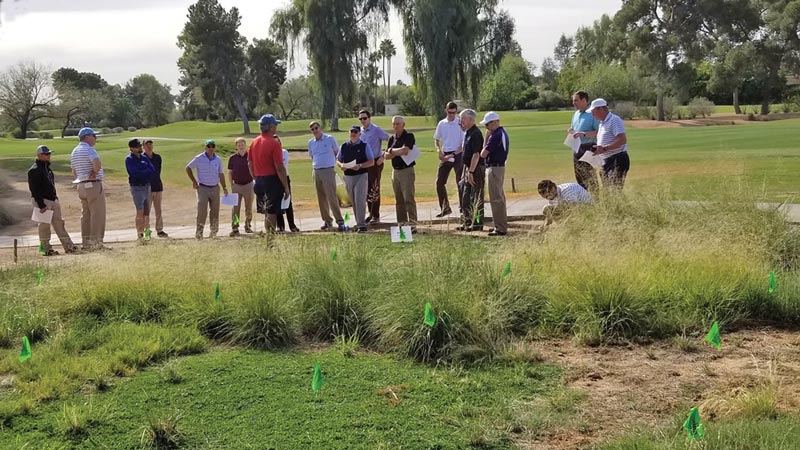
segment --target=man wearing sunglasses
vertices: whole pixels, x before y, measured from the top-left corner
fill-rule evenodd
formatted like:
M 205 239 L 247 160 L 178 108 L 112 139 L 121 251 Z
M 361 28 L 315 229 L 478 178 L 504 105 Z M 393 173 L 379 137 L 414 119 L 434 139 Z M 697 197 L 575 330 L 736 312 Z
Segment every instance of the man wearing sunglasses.
M 339 150 L 336 140 L 333 136 L 323 133 L 319 122 L 310 122 L 309 129 L 313 136 L 308 142 L 308 153 L 312 160 L 313 176 L 320 214 L 323 221 L 321 228 L 323 231 L 332 230 L 335 218 L 339 231 L 344 231 L 344 220 L 342 216 L 336 191 L 336 176 L 335 172 L 336 160 Z
M 359 120 L 361 124 L 361 140 L 365 142 L 372 150 L 376 156 L 373 166 L 368 169 L 368 184 L 367 207 L 369 215 L 367 221 L 375 223 L 380 221 L 380 205 L 381 197 L 380 188 L 382 172 L 384 167 L 384 158 L 381 151 L 383 148 L 382 141 L 390 139 L 388 133 L 376 125 L 371 123 L 371 114 L 366 109 L 359 111 Z
M 434 136 L 439 159 L 439 165 L 436 182 L 436 189 L 441 211 L 435 217 L 444 217 L 452 214 L 446 187 L 450 172 L 454 170 L 457 184 L 462 177 L 463 169 L 463 148 L 464 132 L 461 128 L 457 114 L 458 110 L 456 103 L 451 101 L 446 106 L 446 112 L 447 116 L 438 123 Z
M 215 152 L 216 145 L 214 140 L 206 140 L 204 151 L 192 159 L 186 166 L 186 172 L 197 192 L 196 239 L 201 240 L 203 236 L 204 226 L 210 209 L 210 238 L 216 238 L 219 229 L 220 194 L 219 187 L 221 183 L 224 195 L 228 194 L 223 168 L 222 160 Z M 197 179 L 193 173 L 193 169 L 197 169 Z

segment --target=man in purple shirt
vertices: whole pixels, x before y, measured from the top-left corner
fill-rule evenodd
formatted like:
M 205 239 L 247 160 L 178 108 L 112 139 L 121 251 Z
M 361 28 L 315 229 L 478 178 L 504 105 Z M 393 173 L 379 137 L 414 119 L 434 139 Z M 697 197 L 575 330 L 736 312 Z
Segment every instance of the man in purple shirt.
M 380 222 L 380 202 L 381 198 L 380 189 L 381 177 L 384 166 L 384 158 L 381 151 L 383 148 L 382 141 L 389 139 L 389 135 L 379 127 L 371 123 L 371 114 L 366 110 L 359 111 L 359 120 L 361 123 L 361 140 L 367 144 L 375 155 L 379 155 L 374 160 L 374 164 L 368 169 L 368 183 L 367 210 L 369 214 L 367 222 Z
M 486 176 L 492 213 L 493 228 L 489 230 L 489 236 L 506 236 L 508 226 L 507 222 L 506 201 L 503 188 L 506 164 L 509 148 L 509 136 L 500 124 L 500 116 L 495 112 L 488 112 L 480 123 L 487 128 L 486 143 L 480 155 L 486 162 Z

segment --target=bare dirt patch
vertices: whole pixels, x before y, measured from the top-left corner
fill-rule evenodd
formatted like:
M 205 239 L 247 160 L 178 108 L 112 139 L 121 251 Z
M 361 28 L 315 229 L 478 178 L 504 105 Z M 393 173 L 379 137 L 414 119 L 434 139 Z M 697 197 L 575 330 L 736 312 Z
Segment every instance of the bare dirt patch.
M 568 341 L 546 341 L 532 344 L 546 360 L 565 367 L 565 386 L 585 393 L 585 399 L 578 408 L 577 424 L 554 428 L 536 442 L 523 444 L 527 448 L 542 450 L 586 448 L 610 438 L 633 431 L 637 428 L 662 426 L 690 405 L 699 405 L 702 416 L 704 406 L 728 399 L 739 389 L 752 387 L 770 378 L 779 388 L 778 407 L 781 411 L 793 413 L 800 411 L 800 332 L 764 328 L 723 335 L 723 348 L 718 351 L 704 343 L 701 336 L 689 338 L 697 346 L 694 352 L 682 352 L 673 342 L 662 342 L 644 346 L 635 345 L 591 348 L 578 346 Z

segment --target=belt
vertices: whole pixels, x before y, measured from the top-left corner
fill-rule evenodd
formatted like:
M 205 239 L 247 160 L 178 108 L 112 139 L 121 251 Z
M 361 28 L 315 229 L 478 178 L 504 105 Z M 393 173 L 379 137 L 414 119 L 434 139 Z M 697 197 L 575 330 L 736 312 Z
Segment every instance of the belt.
M 250 181 L 246 183 L 239 183 L 235 181 L 234 182 L 235 185 L 242 186 L 246 186 L 251 184 L 253 180 Z
M 486 163 L 487 167 L 504 167 L 505 165 L 505 163 Z
M 334 167 L 332 166 L 330 167 L 316 168 L 313 170 L 318 170 L 333 169 Z
M 204 185 L 206 184 L 199 183 L 199 185 L 205 187 L 210 188 L 214 188 L 218 186 L 219 185 Z
M 130 184 L 130 186 L 135 187 L 139 187 L 150 186 L 150 183 L 146 183 L 144 184 Z
M 78 184 L 89 183 L 97 182 L 101 182 L 104 180 L 100 179 L 95 179 L 97 180 L 87 180 L 79 181 Z

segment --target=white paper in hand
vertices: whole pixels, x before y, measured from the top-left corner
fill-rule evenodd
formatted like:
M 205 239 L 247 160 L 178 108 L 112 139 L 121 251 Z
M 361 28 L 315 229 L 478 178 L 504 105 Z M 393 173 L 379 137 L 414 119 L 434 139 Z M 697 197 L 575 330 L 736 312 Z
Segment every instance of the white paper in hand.
M 239 195 L 236 193 L 229 193 L 231 194 L 223 195 L 223 196 L 221 201 L 223 205 L 230 206 L 236 206 L 238 203 Z
M 353 169 L 357 164 L 355 160 L 354 160 L 347 163 L 343 163 L 342 166 L 345 169 Z
M 403 232 L 401 237 L 400 227 L 396 226 L 390 227 L 391 240 L 393 243 L 408 242 L 413 242 L 413 237 L 412 230 L 410 226 L 403 226 L 402 228 Z
M 564 145 L 571 148 L 573 152 L 577 154 L 580 148 L 581 142 L 580 138 L 575 138 L 573 134 L 568 133 L 566 138 L 564 142 Z
M 582 158 L 578 161 L 586 162 L 590 164 L 594 168 L 601 168 L 604 162 L 604 158 L 600 155 L 596 155 L 591 151 L 586 151 Z
M 421 153 L 417 146 L 415 144 L 414 147 L 409 151 L 407 155 L 402 155 L 401 157 L 406 164 L 409 165 L 415 161 L 420 155 Z
M 32 215 L 31 220 L 40 223 L 46 223 L 50 224 L 52 222 L 53 214 L 53 210 L 48 209 L 43 213 L 41 213 L 39 208 L 34 207 Z
M 284 210 L 288 209 L 290 205 L 291 201 L 291 196 L 289 196 L 281 200 L 281 209 Z

